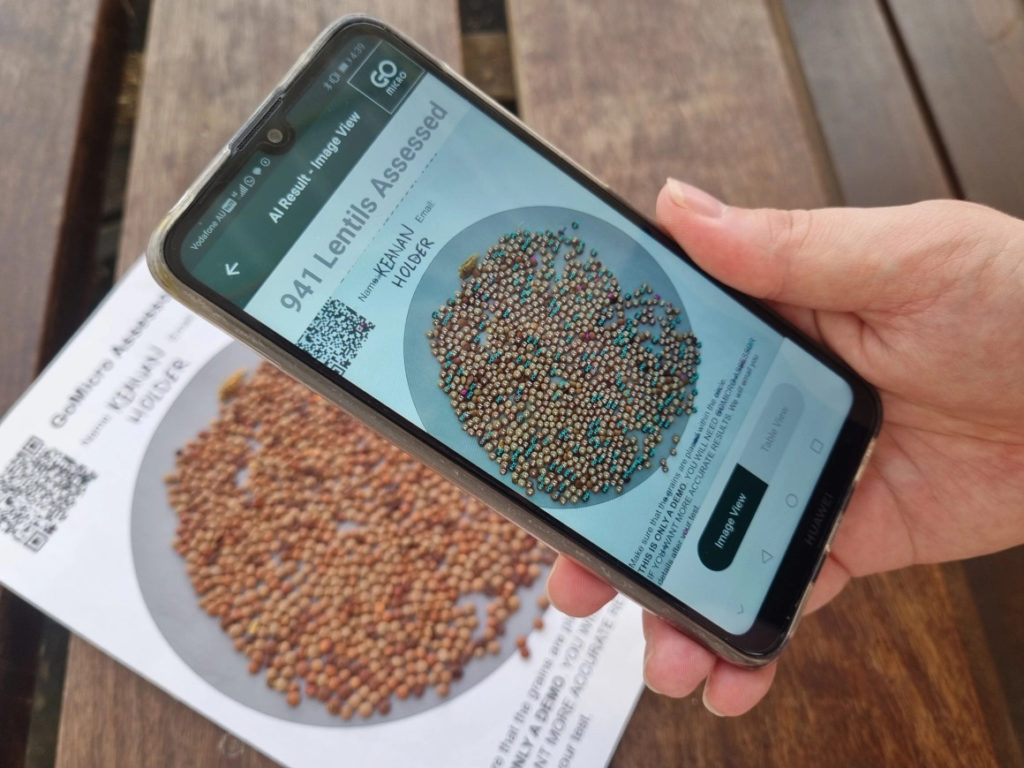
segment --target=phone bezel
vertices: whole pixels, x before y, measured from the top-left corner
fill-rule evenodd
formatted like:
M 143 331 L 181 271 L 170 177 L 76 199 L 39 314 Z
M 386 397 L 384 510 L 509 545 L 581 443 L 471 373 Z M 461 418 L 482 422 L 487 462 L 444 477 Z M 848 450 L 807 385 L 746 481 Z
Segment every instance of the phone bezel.
M 557 520 L 519 494 L 325 366 L 194 278 L 180 261 L 182 239 L 216 197 L 220 187 L 242 167 L 256 147 L 240 141 L 274 109 L 286 110 L 323 72 L 323 66 L 351 35 L 374 34 L 390 42 L 496 122 L 689 264 L 696 266 L 674 241 L 600 182 L 443 64 L 395 30 L 371 17 L 355 16 L 339 20 L 319 37 L 178 203 L 154 234 L 147 255 L 153 274 L 169 292 L 191 308 L 224 327 L 268 359 L 470 491 L 539 538 L 580 561 L 646 607 L 664 617 L 733 663 L 751 666 L 765 664 L 779 653 L 792 631 L 881 423 L 881 407 L 876 392 L 846 365 L 761 304 L 706 276 L 746 308 L 840 375 L 854 391 L 853 406 L 814 489 L 751 630 L 741 635 L 731 634 Z

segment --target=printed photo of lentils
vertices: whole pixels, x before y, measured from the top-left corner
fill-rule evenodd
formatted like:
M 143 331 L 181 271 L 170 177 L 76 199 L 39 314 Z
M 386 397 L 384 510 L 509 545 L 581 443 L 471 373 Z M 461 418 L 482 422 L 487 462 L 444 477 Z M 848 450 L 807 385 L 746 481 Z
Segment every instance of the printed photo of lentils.
M 505 475 L 529 497 L 538 492 L 561 504 L 581 504 L 600 494 L 623 493 L 632 479 L 651 469 L 656 450 L 675 423 L 694 412 L 701 342 L 681 324 L 681 310 L 644 281 L 624 291 L 619 279 L 577 233 L 579 222 L 568 227 L 555 231 L 515 231 L 504 234 L 482 254 L 473 254 L 458 267 L 459 288 L 432 315 L 426 336 L 439 369 L 437 385 L 448 397 L 454 417 Z M 660 459 L 661 470 L 668 472 L 668 458 Z
M 220 622 L 251 675 L 259 675 L 293 707 L 317 706 L 345 720 L 389 715 L 397 702 L 422 697 L 429 691 L 446 698 L 475 661 L 502 653 L 514 640 L 505 636 L 509 618 L 518 612 L 533 615 L 533 627 L 542 628 L 543 597 L 524 606 L 522 592 L 540 578 L 554 555 L 523 531 L 265 362 L 250 374 L 242 371 L 222 384 L 219 417 L 177 453 L 175 470 L 165 478 L 169 501 L 179 519 L 174 543 L 203 610 Z M 525 634 L 514 639 L 518 654 L 529 656 Z

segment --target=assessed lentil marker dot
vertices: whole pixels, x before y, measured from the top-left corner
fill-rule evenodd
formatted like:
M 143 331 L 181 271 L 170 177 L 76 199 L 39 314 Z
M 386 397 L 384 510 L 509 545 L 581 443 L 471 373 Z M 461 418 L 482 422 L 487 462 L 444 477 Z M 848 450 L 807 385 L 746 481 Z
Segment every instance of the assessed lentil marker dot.
M 222 386 L 219 418 L 178 452 L 175 471 L 166 477 L 168 498 L 179 519 L 174 543 L 204 611 L 216 618 L 253 675 L 259 675 L 293 707 L 315 705 L 344 720 L 390 714 L 393 701 L 422 696 L 430 689 L 445 697 L 474 659 L 500 652 L 508 618 L 521 606 L 517 590 L 533 583 L 553 554 L 524 532 L 269 365 L 263 364 L 251 376 L 234 375 Z M 471 595 L 486 602 L 480 617 Z

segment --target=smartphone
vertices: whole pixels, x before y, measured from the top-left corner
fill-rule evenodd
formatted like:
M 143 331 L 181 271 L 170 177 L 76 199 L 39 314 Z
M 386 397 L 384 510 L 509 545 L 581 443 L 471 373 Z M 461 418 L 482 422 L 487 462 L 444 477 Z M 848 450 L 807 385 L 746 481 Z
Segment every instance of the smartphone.
M 553 547 L 573 557 L 628 595 L 735 664 L 755 666 L 773 659 L 789 637 L 880 426 L 880 403 L 874 391 L 843 364 L 762 306 L 707 277 L 658 228 L 477 90 L 401 34 L 370 17 L 346 17 L 325 31 L 210 165 L 154 233 L 148 249 L 148 265 L 167 291 Z

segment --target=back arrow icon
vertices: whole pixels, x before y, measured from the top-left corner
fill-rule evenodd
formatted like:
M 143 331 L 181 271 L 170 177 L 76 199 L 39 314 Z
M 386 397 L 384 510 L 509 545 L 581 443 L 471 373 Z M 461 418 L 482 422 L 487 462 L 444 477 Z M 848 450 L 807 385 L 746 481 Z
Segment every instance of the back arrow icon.
M 228 276 L 235 276 L 239 274 L 238 269 L 238 262 L 231 265 L 225 264 L 225 271 Z

